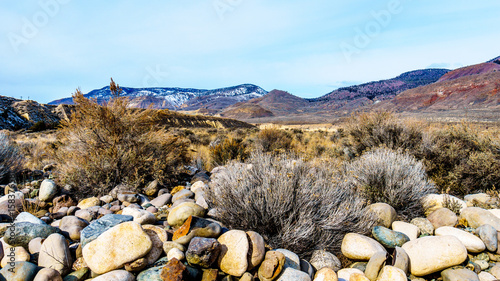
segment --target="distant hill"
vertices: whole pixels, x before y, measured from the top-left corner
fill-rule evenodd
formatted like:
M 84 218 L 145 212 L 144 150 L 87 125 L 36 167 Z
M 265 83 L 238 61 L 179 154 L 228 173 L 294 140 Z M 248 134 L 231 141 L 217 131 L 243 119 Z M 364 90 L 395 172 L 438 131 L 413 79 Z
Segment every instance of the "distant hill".
M 184 88 L 136 88 L 122 87 L 122 96 L 130 97 L 131 107 L 146 108 L 151 107 L 157 109 L 184 110 L 196 110 L 201 108 L 212 109 L 221 109 L 233 104 L 265 95 L 267 92 L 258 86 L 249 84 L 243 84 L 243 85 L 211 90 Z M 93 90 L 83 96 L 95 99 L 99 102 L 103 102 L 109 100 L 113 96 L 108 86 L 97 90 Z M 51 105 L 68 104 L 73 104 L 72 98 L 65 98 L 50 102 Z
M 353 86 L 340 88 L 329 93 L 321 97 L 310 100 L 316 103 L 320 108 L 334 110 L 352 110 L 365 105 L 369 105 L 375 102 L 392 99 L 398 94 L 406 90 L 433 83 L 450 71 L 446 69 L 425 69 L 421 70 L 417 70 L 404 73 L 394 78 L 366 83 Z
M 487 62 L 494 63 L 500 64 L 500 56 L 498 57 L 497 57 Z
M 488 63 L 483 63 L 464 67 L 456 69 L 447 73 L 441 77 L 438 81 L 438 82 L 447 81 L 455 79 L 466 76 L 474 75 L 479 74 L 483 74 L 493 72 L 500 71 L 500 64 L 495 63 L 491 62 L 486 62 Z
M 459 110 L 468 110 L 472 109 L 483 110 L 500 110 L 500 71 L 495 71 L 478 74 L 467 75 L 451 80 L 446 80 L 408 90 L 400 94 L 393 99 L 380 104 L 379 107 L 388 108 L 393 109 L 400 112 L 407 111 L 432 110 L 436 111 Z
M 274 90 L 261 97 L 249 100 L 249 101 L 238 103 L 228 107 L 221 112 L 221 116 L 242 119 L 261 117 L 280 116 L 304 112 L 310 105 L 308 101 L 284 91 L 278 90 Z

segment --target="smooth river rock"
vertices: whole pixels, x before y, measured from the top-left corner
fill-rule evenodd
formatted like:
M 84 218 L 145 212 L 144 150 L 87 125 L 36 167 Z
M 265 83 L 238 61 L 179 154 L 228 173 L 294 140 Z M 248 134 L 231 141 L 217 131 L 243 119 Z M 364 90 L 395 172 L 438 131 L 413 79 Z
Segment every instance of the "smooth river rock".
M 469 252 L 474 253 L 479 253 L 485 250 L 485 245 L 480 238 L 472 234 L 457 228 L 445 226 L 439 228 L 435 230 L 435 236 L 445 236 L 450 235 L 455 237 L 459 239 Z
M 249 249 L 249 244 L 247 239 L 247 235 L 244 231 L 238 230 L 230 230 L 219 237 L 217 241 L 221 244 L 221 249 L 218 260 L 218 265 L 221 270 L 227 274 L 239 277 L 243 275 L 246 271 L 248 267 L 248 263 L 247 256 Z
M 463 209 L 460 215 L 460 219 L 465 219 L 470 227 L 477 228 L 484 224 L 488 224 L 495 228 L 498 231 L 500 231 L 500 219 L 490 212 L 484 209 L 476 207 L 470 207 Z
M 354 233 L 349 233 L 344 236 L 344 238 L 342 242 L 341 249 L 343 255 L 350 259 L 357 260 L 363 260 L 367 261 L 376 253 L 381 251 L 386 252 L 385 248 L 378 242 L 374 239 L 360 234 Z
M 85 246 L 82 251 L 84 260 L 92 271 L 99 274 L 103 274 L 122 267 L 127 263 L 132 262 L 146 255 L 152 249 L 152 241 L 148 235 L 137 222 L 124 222 L 104 232 L 96 239 Z
M 423 276 L 463 263 L 467 258 L 467 250 L 460 240 L 453 236 L 427 236 L 405 243 L 402 247 L 410 259 L 410 273 L 416 276 Z

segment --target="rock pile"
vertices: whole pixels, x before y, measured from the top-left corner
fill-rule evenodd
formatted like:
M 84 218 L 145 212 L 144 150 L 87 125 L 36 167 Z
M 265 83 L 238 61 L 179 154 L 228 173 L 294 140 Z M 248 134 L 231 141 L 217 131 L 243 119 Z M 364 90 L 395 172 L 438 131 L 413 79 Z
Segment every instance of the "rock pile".
M 371 236 L 354 233 L 345 234 L 338 256 L 324 250 L 316 250 L 308 260 L 301 259 L 297 254 L 285 249 L 271 249 L 260 234 L 253 231 L 229 229 L 207 215 L 211 213 L 205 200 L 206 182 L 201 181 L 167 190 L 153 182 L 144 189 L 144 195 L 119 186 L 107 196 L 87 198 L 77 203 L 51 180 L 35 181 L 20 191 L 9 185 L 7 194 L 0 198 L 0 210 L 2 221 L 0 225 L 0 264 L 0 280 L 24 280 L 31 281 L 54 280 L 74 281 L 85 280 L 103 281 L 190 280 L 243 280 L 282 281 L 293 280 L 316 281 L 401 280 L 500 280 L 500 249 L 498 245 L 500 225 L 500 209 L 486 209 L 498 205 L 497 199 L 484 194 L 467 195 L 463 200 L 451 196 L 434 194 L 426 197 L 423 203 L 427 215 L 407 222 L 397 220 L 397 214 L 391 206 L 379 202 L 368 207 L 377 219 L 377 225 L 370 230 Z M 21 212 L 13 206 L 37 202 L 42 211 Z M 345 258 L 344 268 L 339 259 L 340 254 Z M 28 199 L 32 194 L 38 194 L 36 199 Z

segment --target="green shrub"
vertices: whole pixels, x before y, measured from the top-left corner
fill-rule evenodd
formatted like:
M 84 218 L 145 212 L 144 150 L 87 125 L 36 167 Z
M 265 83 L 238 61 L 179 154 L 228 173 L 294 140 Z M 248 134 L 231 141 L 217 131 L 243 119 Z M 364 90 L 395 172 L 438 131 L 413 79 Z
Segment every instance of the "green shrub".
M 85 98 L 78 90 L 73 97 L 76 107 L 69 121 L 63 121 L 59 134 L 62 143 L 60 148 L 57 152 L 58 172 L 58 180 L 63 184 L 73 185 L 77 191 L 76 197 L 92 196 L 106 194 L 116 185 L 122 183 L 138 188 L 153 180 L 157 180 L 162 184 L 174 180 L 176 175 L 189 160 L 188 154 L 189 142 L 184 138 L 168 133 L 157 125 L 157 110 L 137 110 L 128 108 L 128 99 L 121 97 L 116 97 L 103 106 Z
M 286 248 L 305 258 L 317 249 L 325 249 L 338 253 L 344 235 L 349 232 L 366 233 L 370 231 L 372 220 L 366 216 L 364 200 L 353 189 L 340 179 L 338 168 L 331 163 L 316 164 L 282 154 L 272 155 L 255 151 L 245 163 L 232 162 L 220 171 L 213 174 L 207 196 L 209 206 L 216 209 L 216 218 L 228 227 L 255 231 L 261 234 L 272 248 Z
M 14 179 L 17 173 L 21 170 L 22 166 L 23 158 L 19 150 L 9 139 L 4 133 L 0 132 L 0 183 L 6 183 L 9 181 Z
M 428 194 L 437 192 L 433 183 L 428 181 L 422 162 L 418 161 L 413 157 L 407 154 L 403 154 L 384 148 L 379 148 L 366 153 L 360 157 L 345 165 L 345 172 L 346 179 L 354 184 L 364 197 L 372 203 L 382 202 L 390 205 L 395 208 L 398 214 L 404 218 L 408 219 L 423 215 L 423 211 L 421 203 L 421 199 Z
M 364 152 L 371 149 L 383 146 L 395 150 L 400 149 L 407 150 L 413 153 L 418 150 L 422 142 L 423 133 L 416 125 L 409 125 L 397 120 L 395 116 L 389 112 L 385 111 L 376 111 L 378 112 L 363 113 L 352 116 L 346 124 L 346 134 L 349 139 L 348 145 L 354 154 L 359 156 Z

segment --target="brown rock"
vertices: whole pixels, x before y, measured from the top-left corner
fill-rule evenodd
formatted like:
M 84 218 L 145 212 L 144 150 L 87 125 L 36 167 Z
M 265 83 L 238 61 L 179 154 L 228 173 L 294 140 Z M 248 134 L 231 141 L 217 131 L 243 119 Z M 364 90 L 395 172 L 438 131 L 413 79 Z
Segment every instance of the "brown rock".
M 264 260 L 261 264 L 258 270 L 258 276 L 261 281 L 270 281 L 276 279 L 283 269 L 285 262 L 285 256 L 283 253 L 276 251 L 268 251 L 265 256 Z
M 143 269 L 148 265 L 147 260 L 146 258 L 141 258 L 137 260 L 136 260 L 133 262 L 125 264 L 125 270 L 129 271 L 130 272 L 134 272 L 139 271 Z
M 426 218 L 430 221 L 434 227 L 434 229 L 436 229 L 443 226 L 455 226 L 458 221 L 458 218 L 454 212 L 446 208 L 440 208 L 429 214 L 430 215 Z
M 216 281 L 218 276 L 218 270 L 216 269 L 207 269 L 203 271 L 202 281 Z
M 186 266 L 180 262 L 180 261 L 175 258 L 172 258 L 163 268 L 160 276 L 163 281 L 183 281 L 184 277 L 184 273 L 186 269 Z

